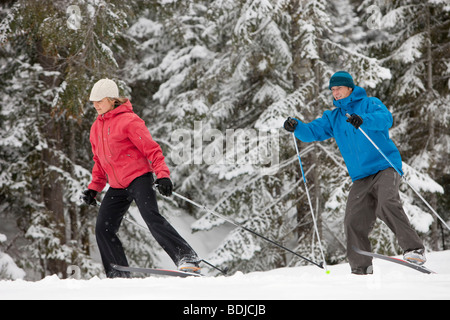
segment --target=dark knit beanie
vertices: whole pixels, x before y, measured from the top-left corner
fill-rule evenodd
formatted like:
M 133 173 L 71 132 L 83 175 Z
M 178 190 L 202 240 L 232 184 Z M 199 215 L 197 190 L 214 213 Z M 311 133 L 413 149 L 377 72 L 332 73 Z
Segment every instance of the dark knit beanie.
M 338 71 L 330 78 L 329 87 L 330 91 L 332 87 L 337 86 L 345 86 L 354 89 L 355 85 L 352 77 L 348 72 L 342 71 Z

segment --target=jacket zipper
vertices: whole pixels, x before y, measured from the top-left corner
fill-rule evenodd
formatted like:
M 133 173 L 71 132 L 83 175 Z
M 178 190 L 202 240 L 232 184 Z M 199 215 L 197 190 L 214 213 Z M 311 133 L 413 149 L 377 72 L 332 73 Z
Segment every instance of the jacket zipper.
M 105 120 L 106 121 L 103 117 L 105 115 L 102 115 L 103 120 L 102 125 L 102 141 L 104 156 L 106 161 L 110 166 L 112 170 L 114 177 L 117 183 L 123 188 L 125 188 L 119 181 L 116 174 L 114 167 L 110 161 L 109 162 L 106 152 L 105 144 L 104 133 Z M 107 139 L 108 148 L 111 155 L 112 154 L 111 151 L 109 144 L 109 139 Z M 110 132 L 110 127 L 108 127 L 108 136 Z

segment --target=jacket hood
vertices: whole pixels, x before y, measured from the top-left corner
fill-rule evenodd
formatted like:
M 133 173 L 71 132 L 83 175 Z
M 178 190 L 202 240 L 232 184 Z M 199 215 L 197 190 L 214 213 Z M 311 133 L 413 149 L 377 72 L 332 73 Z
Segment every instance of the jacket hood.
M 333 104 L 337 107 L 344 108 L 349 107 L 354 103 L 364 99 L 367 98 L 367 94 L 364 88 L 357 86 L 355 86 L 352 93 L 346 98 L 338 100 L 333 100 Z
M 130 100 L 127 100 L 125 103 L 102 115 L 98 115 L 97 119 L 100 120 L 109 119 L 119 114 L 124 113 L 128 113 L 133 112 L 132 104 L 131 104 Z

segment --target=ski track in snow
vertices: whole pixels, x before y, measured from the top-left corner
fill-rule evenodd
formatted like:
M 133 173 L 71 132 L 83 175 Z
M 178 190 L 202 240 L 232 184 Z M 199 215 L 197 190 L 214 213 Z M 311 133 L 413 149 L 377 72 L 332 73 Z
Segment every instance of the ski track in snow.
M 9 281 L 0 281 L 0 299 L 55 299 L 60 300 L 71 299 L 140 299 L 163 300 L 283 300 L 314 299 L 421 299 L 446 300 L 450 298 L 450 251 L 428 253 L 427 267 L 438 273 L 433 275 L 422 274 L 414 270 L 385 261 L 374 259 L 374 274 L 369 276 L 350 275 L 350 268 L 348 264 L 329 266 L 330 274 L 315 266 L 277 269 L 265 272 L 254 272 L 246 274 L 238 272 L 229 276 L 194 278 L 150 277 L 143 279 L 102 279 L 95 277 L 89 280 L 60 279 L 55 275 L 34 282 L 21 280 Z

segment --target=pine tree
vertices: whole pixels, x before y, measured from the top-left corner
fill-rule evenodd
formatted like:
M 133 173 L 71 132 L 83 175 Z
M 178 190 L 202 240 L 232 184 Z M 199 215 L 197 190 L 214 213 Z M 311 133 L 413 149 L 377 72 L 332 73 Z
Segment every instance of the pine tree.
M 16 265 L 11 256 L 6 253 L 4 248 L 8 246 L 6 243 L 7 239 L 5 235 L 0 233 L 0 279 L 2 280 L 7 279 L 5 280 L 10 280 L 23 279 L 26 273 Z
M 152 89 L 153 99 L 146 113 L 153 122 L 156 136 L 164 137 L 179 129 L 183 130 L 190 153 L 185 163 L 170 163 L 174 168 L 172 174 L 178 191 L 195 200 L 206 205 L 275 240 L 284 243 L 309 256 L 318 257 L 317 239 L 313 232 L 312 223 L 291 138 L 280 129 L 285 118 L 294 115 L 305 121 L 311 121 L 328 109 L 331 101 L 327 86 L 329 77 L 337 68 L 353 70 L 362 85 L 373 87 L 382 80 L 389 77 L 389 71 L 381 67 L 376 60 L 365 55 L 356 45 L 335 41 L 333 28 L 351 19 L 351 14 L 344 20 L 335 21 L 331 18 L 336 7 L 326 1 L 243 1 L 238 3 L 223 0 L 210 2 L 170 3 L 157 6 L 153 4 L 131 29 L 131 35 L 140 41 L 139 62 L 129 75 L 139 87 L 145 82 Z M 349 185 L 337 148 L 331 143 L 316 145 L 304 145 L 301 149 L 314 197 L 315 210 L 321 225 L 323 215 L 328 222 L 320 229 L 326 229 L 326 233 L 343 235 L 341 231 L 332 230 L 343 218 L 345 188 Z M 211 257 L 211 261 L 245 271 L 270 268 L 301 263 L 249 234 L 234 229 Z M 253 133 L 268 129 L 275 130 L 280 152 L 279 170 L 269 175 L 261 174 L 271 169 L 270 164 L 244 161 L 248 157 L 258 155 L 259 137 Z M 198 154 L 195 144 L 196 138 L 202 139 L 212 129 L 218 129 L 217 140 L 203 141 L 203 146 L 225 153 L 230 142 L 237 148 L 238 129 L 248 140 L 242 150 L 211 163 L 205 163 L 204 154 Z M 193 226 L 195 230 L 206 230 L 222 225 L 224 221 L 203 212 L 197 212 L 198 222 Z M 169 155 L 178 141 L 163 142 Z M 225 137 L 226 129 L 233 129 L 236 135 Z M 330 164 L 339 166 L 339 170 L 327 169 Z M 347 7 L 340 10 L 351 8 L 349 2 L 344 2 Z M 342 259 L 342 255 L 337 255 L 333 260 Z
M 9 10 L 5 37 L 8 41 L 2 48 L 2 58 L 6 62 L 1 70 L 2 80 L 2 155 L 1 194 L 7 204 L 6 212 L 17 215 L 19 228 L 29 243 L 23 248 L 30 253 L 21 257 L 21 265 L 41 274 L 59 274 L 64 276 L 68 265 L 78 265 L 86 276 L 97 273 L 99 268 L 89 260 L 93 219 L 89 209 L 80 205 L 79 195 L 89 181 L 91 160 L 89 138 L 89 127 L 94 118 L 94 111 L 87 104 L 88 93 L 94 80 L 107 75 L 113 77 L 119 65 L 111 52 L 123 50 L 121 32 L 126 26 L 124 8 L 115 3 L 101 4 L 95 7 L 88 2 L 82 1 L 74 2 L 71 8 L 65 1 L 17 1 Z M 84 24 L 76 19 L 84 19 Z
M 406 0 L 393 2 L 385 1 L 365 1 L 361 8 L 371 5 L 379 10 L 378 23 L 373 32 L 378 34 L 378 39 L 370 44 L 373 51 L 392 72 L 393 76 L 389 84 L 380 88 L 380 95 L 384 96 L 387 105 L 392 106 L 395 119 L 402 119 L 395 122 L 394 136 L 403 158 L 412 168 L 429 176 L 439 182 L 444 183 L 446 177 L 441 174 L 449 171 L 448 163 L 449 119 L 449 86 L 448 57 L 449 43 L 448 38 L 449 16 L 448 3 L 444 1 L 423 1 Z M 429 188 L 427 183 L 415 186 L 425 193 L 434 208 L 438 207 L 436 189 Z M 410 190 L 404 189 L 408 196 L 404 199 L 426 215 L 428 210 L 419 199 L 413 200 L 414 196 Z M 436 217 L 429 244 L 433 250 L 437 250 L 441 231 L 437 230 L 438 223 Z M 448 208 L 444 207 L 440 211 L 444 219 L 448 219 Z
M 292 138 L 281 126 L 288 115 L 309 123 L 333 105 L 327 82 L 334 71 L 347 70 L 370 95 L 379 97 L 394 114 L 395 124 L 391 133 L 403 156 L 405 172 L 432 194 L 442 189 L 433 179 L 448 187 L 448 106 L 449 99 L 448 36 L 448 6 L 445 1 L 297 0 L 93 1 L 18 1 L 1 6 L 0 46 L 0 111 L 0 198 L 4 215 L 17 219 L 18 238 L 27 240 L 23 254 L 16 259 L 20 267 L 45 275 L 55 273 L 64 276 L 68 265 L 78 265 L 86 276 L 100 273 L 101 267 L 92 260 L 95 209 L 80 206 L 79 196 L 90 180 L 92 161 L 88 130 L 96 116 L 87 99 L 94 81 L 106 77 L 117 80 L 123 95 L 131 97 L 135 112 L 145 120 L 154 138 L 163 148 L 176 191 L 314 260 L 321 259 Z M 344 211 L 351 182 L 336 144 L 332 140 L 310 144 L 298 143 L 328 263 L 345 260 Z M 240 229 L 225 227 L 225 222 L 175 198 L 159 201 L 161 213 L 169 218 L 180 213 L 193 215 L 197 220 L 192 227 L 194 231 L 220 228 L 231 231 L 207 260 L 243 272 L 299 265 L 304 262 Z M 145 231 L 127 220 L 139 221 L 136 208 L 132 207 L 119 233 L 131 264 L 154 267 L 160 249 Z M 427 235 L 431 217 L 408 189 L 402 187 L 401 197 L 416 229 Z M 375 250 L 386 253 L 398 253 L 395 237 L 379 222 L 371 235 Z M 444 194 L 431 203 L 448 213 L 448 196 Z M 428 240 L 431 247 L 437 243 L 437 229 Z M 378 16 L 368 9 L 374 4 L 379 11 Z

